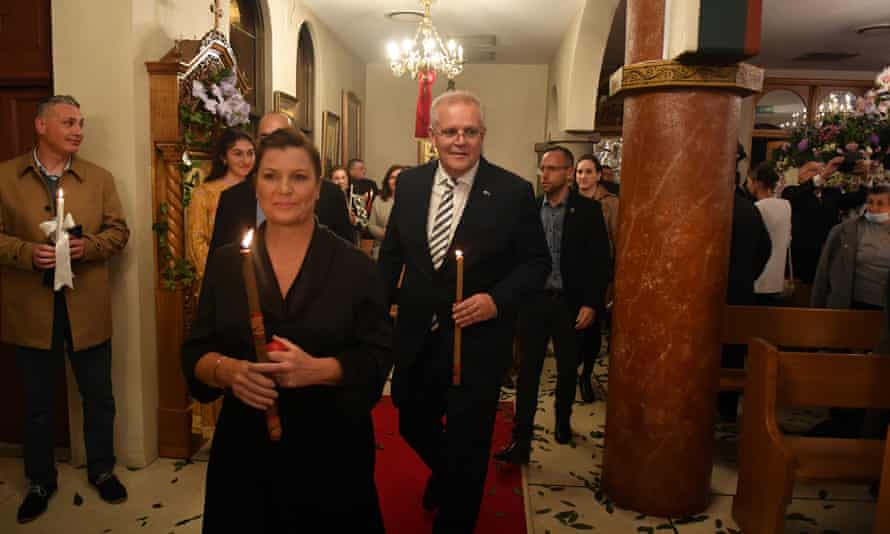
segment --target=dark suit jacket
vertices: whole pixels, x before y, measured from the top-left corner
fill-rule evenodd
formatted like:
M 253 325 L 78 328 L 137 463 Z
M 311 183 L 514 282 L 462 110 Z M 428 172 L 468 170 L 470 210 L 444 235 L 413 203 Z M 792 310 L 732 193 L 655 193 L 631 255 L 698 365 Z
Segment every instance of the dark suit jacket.
M 561 240 L 560 271 L 566 300 L 576 316 L 581 306 L 588 306 L 594 309 L 599 317 L 605 310 L 605 292 L 610 280 L 611 270 L 611 255 L 608 235 L 600 202 L 582 196 L 570 188 L 567 200 Z M 539 212 L 543 204 L 544 196 L 537 198 Z
M 397 301 L 399 309 L 394 346 L 394 355 L 397 367 L 410 368 L 417 359 L 423 343 L 429 333 L 432 317 L 436 314 L 449 346 L 454 327 L 451 308 L 455 299 L 456 273 L 455 248 L 464 252 L 464 298 L 482 292 L 490 294 L 498 308 L 498 317 L 463 329 L 463 382 L 469 385 L 498 385 L 511 358 L 514 324 L 517 308 L 532 291 L 541 288 L 550 269 L 550 257 L 531 185 L 521 178 L 482 159 L 459 224 L 443 264 L 438 271 L 434 270 L 428 244 L 427 223 L 431 192 L 438 163 L 433 162 L 401 172 L 387 231 L 378 262 L 391 302 L 396 302 L 396 288 L 403 264 L 406 272 Z
M 765 267 L 771 254 L 772 243 L 760 212 L 751 200 L 746 197 L 740 190 L 736 189 L 734 196 L 734 204 L 732 216 L 732 231 L 727 293 L 727 303 L 734 305 L 754 305 L 754 283 Z
M 791 251 L 796 277 L 809 284 L 813 284 L 821 251 L 831 230 L 839 223 L 842 212 L 862 205 L 866 200 L 866 193 L 864 187 L 855 192 L 845 193 L 836 188 L 822 188 L 818 196 L 812 179 L 802 184 L 785 188 L 781 196 L 792 204 L 792 232 Z
M 256 227 L 256 197 L 252 179 L 248 179 L 224 191 L 221 195 L 217 210 L 209 252 L 229 243 L 241 241 L 247 229 Z M 338 186 L 326 180 L 322 180 L 321 185 L 320 197 L 316 205 L 316 213 L 320 224 L 327 226 L 333 233 L 353 244 L 353 229 L 349 222 L 345 198 Z
M 613 182 L 605 180 L 601 180 L 600 182 L 606 190 L 615 195 L 620 195 L 620 184 Z

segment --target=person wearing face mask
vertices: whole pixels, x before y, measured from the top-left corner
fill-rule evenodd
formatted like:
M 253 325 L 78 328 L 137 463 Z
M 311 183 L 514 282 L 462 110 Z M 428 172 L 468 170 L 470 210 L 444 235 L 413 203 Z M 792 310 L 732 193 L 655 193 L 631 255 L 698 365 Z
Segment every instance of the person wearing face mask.
M 754 286 L 756 303 L 762 305 L 775 305 L 779 303 L 784 286 L 785 273 L 792 230 L 791 207 L 789 201 L 775 197 L 775 190 L 779 177 L 773 165 L 768 162 L 762 162 L 749 174 L 746 184 L 747 191 L 755 200 L 755 205 L 760 212 L 767 229 L 772 244 L 770 256 L 765 268 L 755 281 Z
M 863 216 L 849 220 L 835 227 L 829 235 L 821 254 L 814 282 L 811 305 L 824 308 L 883 309 L 886 286 L 890 269 L 890 187 L 882 185 L 872 188 L 867 194 L 866 211 Z

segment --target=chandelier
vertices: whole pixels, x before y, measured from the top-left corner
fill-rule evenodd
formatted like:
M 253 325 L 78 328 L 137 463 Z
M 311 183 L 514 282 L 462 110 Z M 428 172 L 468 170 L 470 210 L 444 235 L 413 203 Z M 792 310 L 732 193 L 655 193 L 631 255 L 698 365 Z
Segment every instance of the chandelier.
M 413 39 L 404 39 L 400 44 L 390 40 L 387 47 L 391 70 L 395 76 L 402 77 L 407 71 L 414 80 L 420 74 L 435 71 L 443 73 L 450 81 L 463 71 L 463 48 L 451 38 L 445 45 L 432 23 L 431 16 L 431 5 L 434 0 L 420 0 L 424 7 L 424 14 Z

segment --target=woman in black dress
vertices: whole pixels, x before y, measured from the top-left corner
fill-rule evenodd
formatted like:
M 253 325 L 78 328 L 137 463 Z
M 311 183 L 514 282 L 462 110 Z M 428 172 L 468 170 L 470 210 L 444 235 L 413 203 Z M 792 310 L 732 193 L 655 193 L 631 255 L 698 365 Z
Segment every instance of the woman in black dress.
M 313 210 L 320 191 L 320 158 L 317 149 L 295 130 L 279 130 L 263 140 L 257 153 L 256 194 L 267 221 L 257 231 L 251 251 L 266 333 L 285 345 L 286 350 L 269 353 L 271 363 L 257 363 L 248 321 L 249 313 L 238 244 L 220 247 L 209 258 L 195 322 L 183 350 L 183 369 L 193 397 L 207 403 L 223 394 L 224 401 L 213 442 L 207 474 L 203 533 L 246 532 L 257 533 L 384 532 L 374 480 L 375 443 L 370 411 L 379 398 L 391 365 L 391 326 L 376 269 L 368 257 L 316 223 Z M 263 412 L 277 401 L 283 433 L 280 443 L 270 441 Z

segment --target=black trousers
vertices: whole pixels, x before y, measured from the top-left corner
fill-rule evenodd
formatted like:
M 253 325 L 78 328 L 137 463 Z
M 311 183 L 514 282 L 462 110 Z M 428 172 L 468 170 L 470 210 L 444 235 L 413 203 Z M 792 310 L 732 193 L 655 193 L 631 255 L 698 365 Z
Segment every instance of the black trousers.
M 603 320 L 598 316 L 591 326 L 581 332 L 581 336 L 580 357 L 583 364 L 581 375 L 584 379 L 589 380 L 591 379 L 595 366 L 602 348 L 602 339 L 603 335 L 602 330 Z
M 556 414 L 557 424 L 569 421 L 576 391 L 580 344 L 583 334 L 574 328 L 576 318 L 563 296 L 551 292 L 533 297 L 520 313 L 519 330 L 520 371 L 518 381 L 514 436 L 517 440 L 529 441 L 532 436 L 534 418 L 537 406 L 539 385 L 548 342 L 552 337 L 557 362 Z
M 22 375 L 25 400 L 24 429 L 25 476 L 33 483 L 55 488 L 57 475 L 53 453 L 54 443 L 54 416 L 60 380 L 64 375 L 64 358 L 67 351 L 83 402 L 83 428 L 86 447 L 89 479 L 93 480 L 100 475 L 113 469 L 115 462 L 113 439 L 115 408 L 111 377 L 111 341 L 76 352 L 69 349 L 73 346 L 64 294 L 60 292 L 55 294 L 52 340 L 50 351 L 17 346 L 16 355 Z
M 433 526 L 433 534 L 472 534 L 479 514 L 489 460 L 495 415 L 500 392 L 500 384 L 451 386 L 452 351 L 446 337 L 439 331 L 428 334 L 418 361 L 410 368 L 400 368 L 397 364 L 392 386 L 393 399 L 399 409 L 399 433 L 431 470 L 437 485 L 442 488 L 442 502 Z M 447 426 L 442 420 L 447 417 Z

